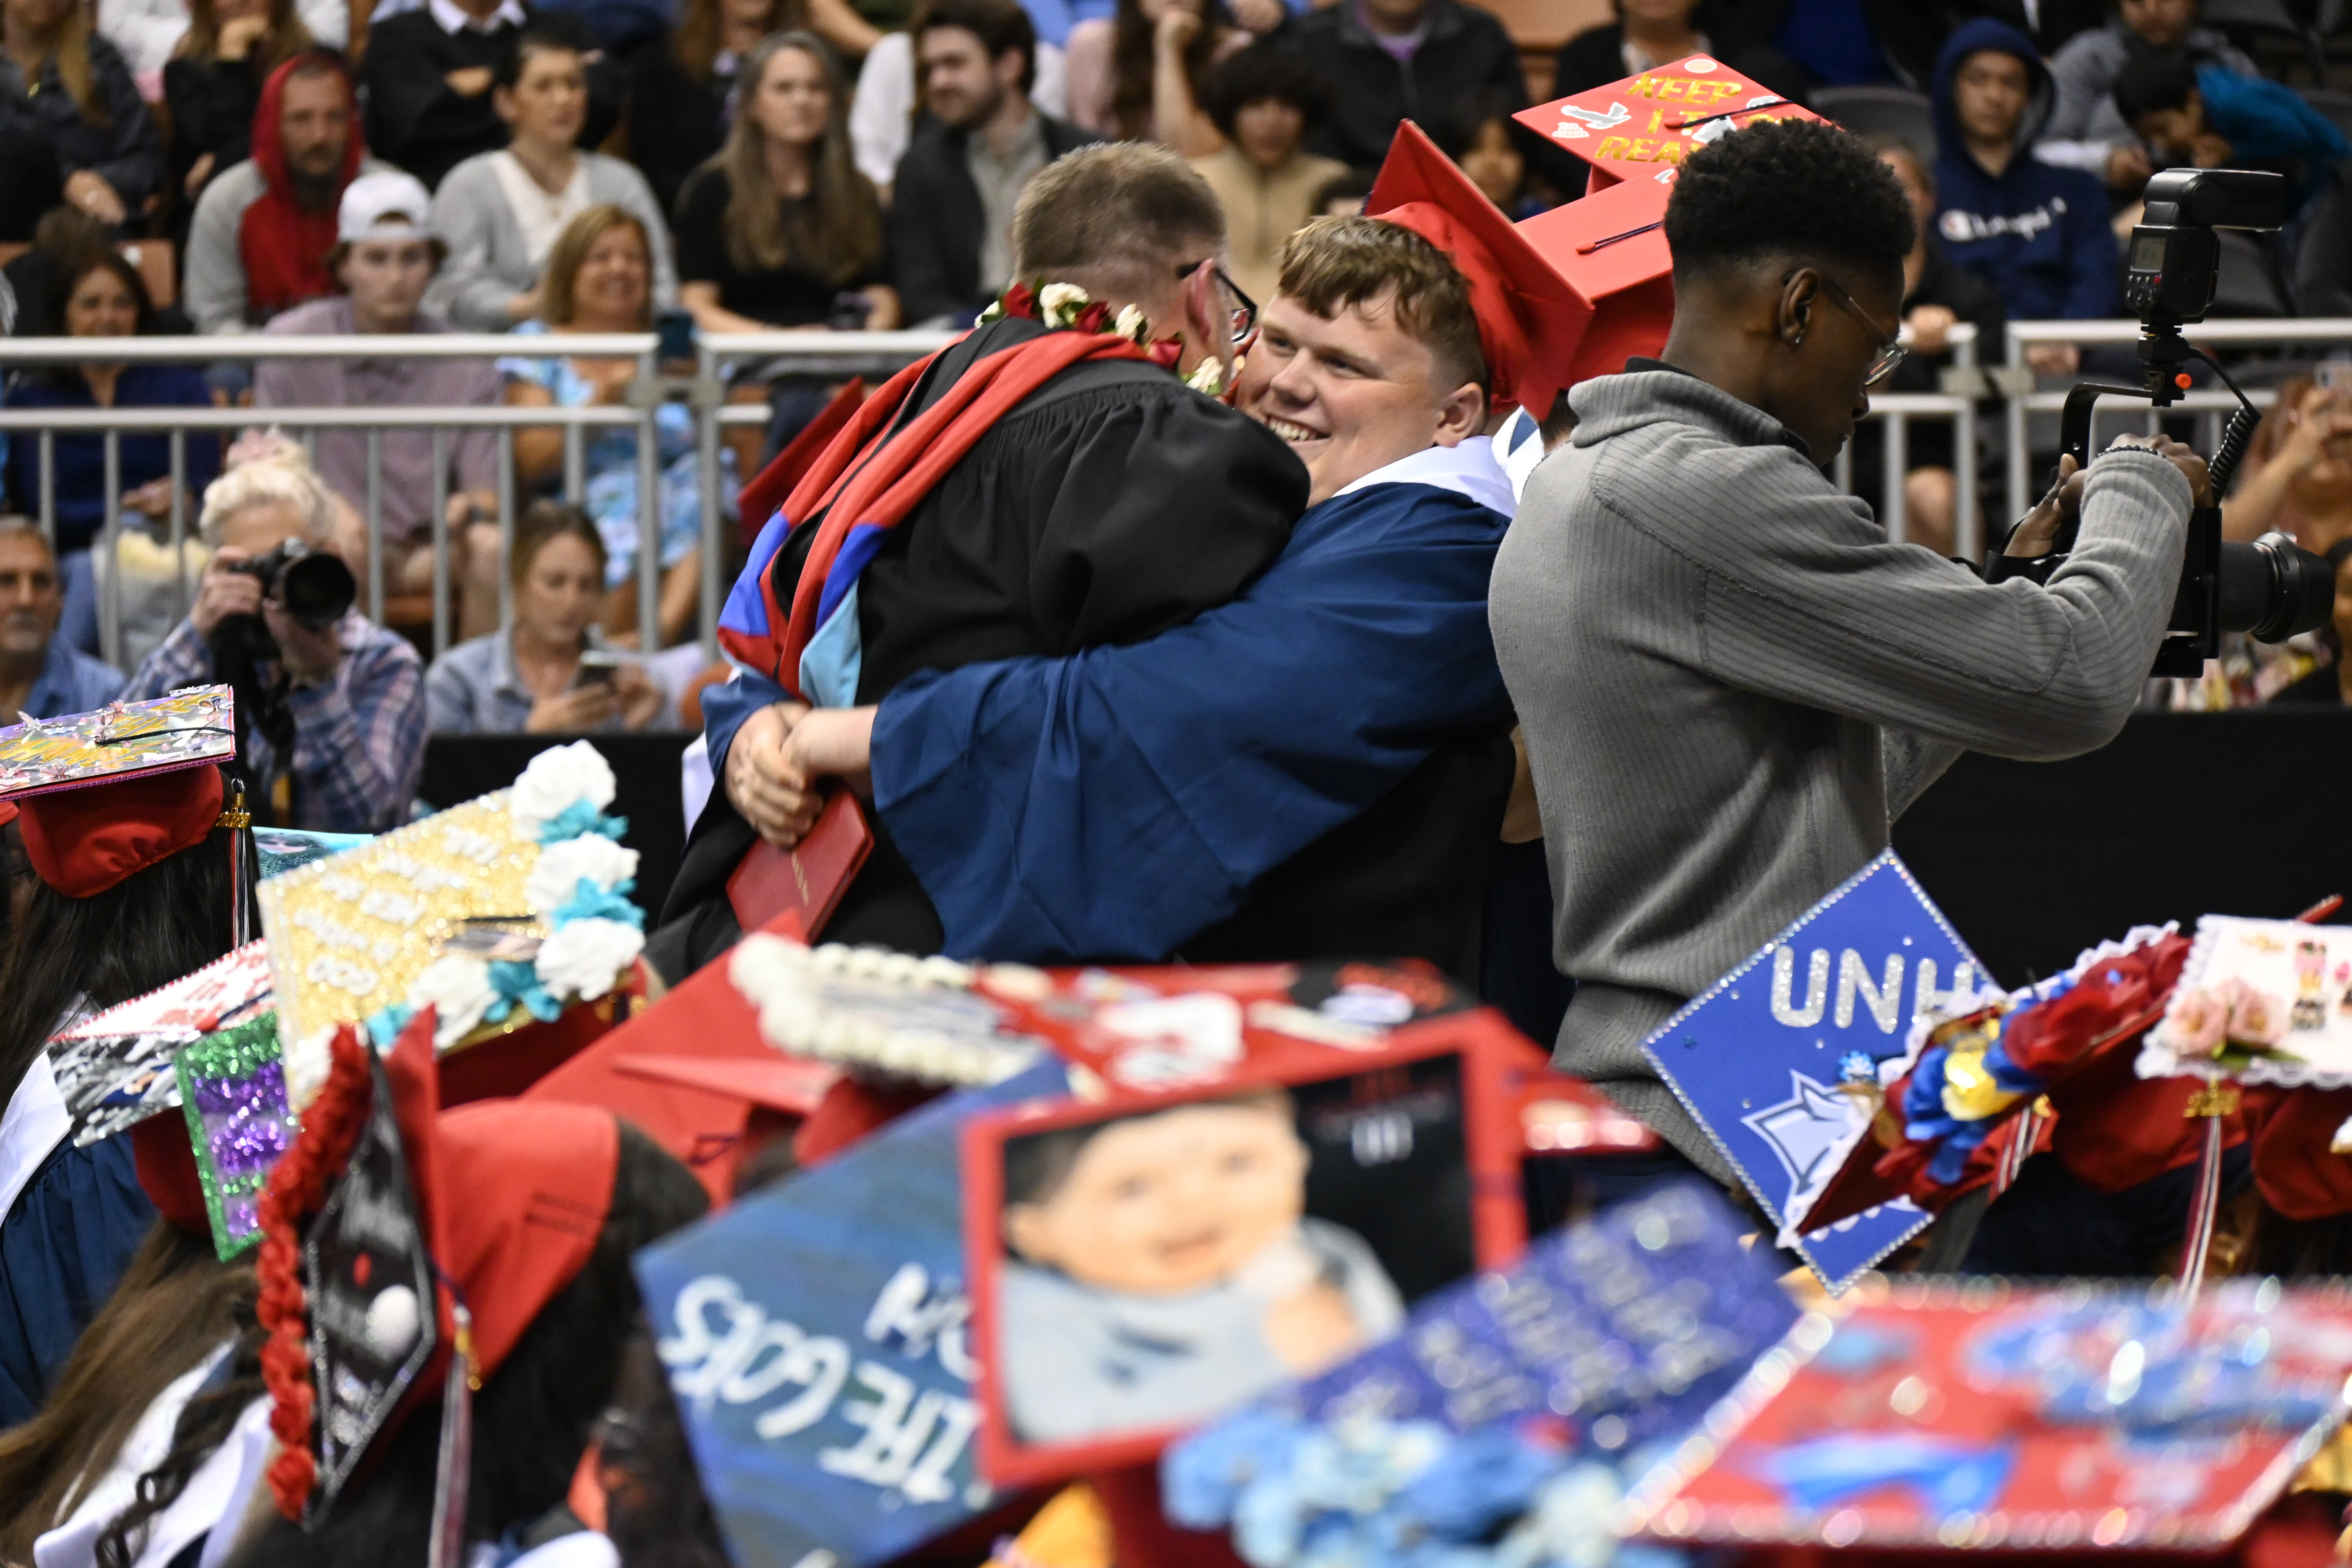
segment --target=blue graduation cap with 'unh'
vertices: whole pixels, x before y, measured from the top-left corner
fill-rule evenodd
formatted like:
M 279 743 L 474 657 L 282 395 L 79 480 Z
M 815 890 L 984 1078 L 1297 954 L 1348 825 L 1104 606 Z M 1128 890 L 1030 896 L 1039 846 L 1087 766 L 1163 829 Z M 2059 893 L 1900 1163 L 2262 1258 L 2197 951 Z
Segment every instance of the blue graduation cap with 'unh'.
M 1984 967 L 1891 849 L 1880 855 L 1670 1018 L 1643 1044 L 1648 1058 L 1777 1225 L 1797 1220 L 1800 1233 L 1786 1239 L 1834 1293 L 1929 1224 L 1931 1215 L 1899 1198 L 1811 1234 L 1801 1232 L 1802 1216 L 1869 1128 L 1882 1062 L 1903 1057 L 1916 1016 L 1957 1006 L 1987 979 Z

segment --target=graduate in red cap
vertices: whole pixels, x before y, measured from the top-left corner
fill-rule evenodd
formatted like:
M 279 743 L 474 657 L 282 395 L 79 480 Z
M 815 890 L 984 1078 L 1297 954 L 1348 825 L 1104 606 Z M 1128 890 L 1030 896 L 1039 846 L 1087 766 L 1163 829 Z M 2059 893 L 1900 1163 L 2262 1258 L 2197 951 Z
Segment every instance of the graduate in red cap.
M 128 1133 L 79 1148 L 67 1142 L 68 1114 L 48 1059 L 47 1040 L 73 1020 L 142 994 L 226 954 L 235 942 L 235 902 L 250 892 L 232 873 L 232 848 L 241 853 L 241 832 L 226 825 L 223 774 L 208 764 L 98 780 L 0 803 L 35 880 L 0 965 L 0 1428 L 26 1420 L 41 1406 L 55 1372 L 115 1284 L 158 1210 L 141 1187 Z
M 948 954 L 1054 963 L 1108 958 L 1236 962 L 1363 952 L 1424 957 L 1462 976 L 1475 974 L 1480 910 L 1512 772 L 1509 724 L 1486 623 L 1487 578 L 1515 503 L 1486 434 L 1493 400 L 1550 399 L 1579 317 L 1576 299 L 1459 172 L 1433 152 L 1411 169 L 1415 197 L 1380 218 L 1322 219 L 1294 236 L 1238 383 L 1236 405 L 1290 444 L 1313 478 L 1310 503 L 1279 561 L 1236 601 L 1147 643 L 977 666 L 908 681 L 877 707 L 802 715 L 787 750 L 808 772 L 868 777 L 878 816 L 940 914 Z M 1427 142 L 1409 126 L 1399 148 L 1408 160 Z

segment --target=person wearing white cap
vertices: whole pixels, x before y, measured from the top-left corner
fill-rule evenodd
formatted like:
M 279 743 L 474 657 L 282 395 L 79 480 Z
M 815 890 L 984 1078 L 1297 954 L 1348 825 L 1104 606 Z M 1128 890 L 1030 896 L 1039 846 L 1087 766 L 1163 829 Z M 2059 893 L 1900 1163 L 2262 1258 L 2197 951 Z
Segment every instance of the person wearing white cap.
M 451 326 L 420 308 L 446 250 L 425 225 L 432 199 L 420 181 L 404 172 L 385 170 L 361 175 L 343 192 L 330 268 L 344 293 L 297 308 L 272 320 L 266 332 L 309 335 L 449 332 Z M 256 374 L 254 404 L 262 408 L 491 405 L 501 401 L 500 379 L 488 360 L 360 355 L 262 362 Z M 382 441 L 380 505 L 387 593 L 429 593 L 433 579 L 432 516 L 435 479 L 431 429 L 387 429 Z M 478 426 L 449 430 L 448 515 L 458 550 L 457 576 L 464 589 L 460 621 L 496 616 L 495 445 L 491 429 Z M 357 429 L 320 429 L 315 461 L 330 486 L 363 518 L 368 509 L 368 432 Z M 355 566 L 365 563 L 363 545 L 352 552 Z M 476 554 L 484 558 L 483 572 L 470 570 Z

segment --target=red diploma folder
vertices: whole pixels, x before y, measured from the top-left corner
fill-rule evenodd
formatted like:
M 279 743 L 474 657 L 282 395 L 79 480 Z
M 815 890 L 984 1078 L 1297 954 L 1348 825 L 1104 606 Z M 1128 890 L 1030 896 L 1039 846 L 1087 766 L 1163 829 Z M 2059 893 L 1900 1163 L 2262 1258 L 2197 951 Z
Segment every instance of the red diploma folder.
M 728 894 L 740 928 L 745 931 L 770 929 L 814 942 L 871 851 L 874 836 L 855 796 L 840 790 L 824 805 L 806 837 L 792 851 L 782 850 L 762 839 L 754 845 L 728 879 Z

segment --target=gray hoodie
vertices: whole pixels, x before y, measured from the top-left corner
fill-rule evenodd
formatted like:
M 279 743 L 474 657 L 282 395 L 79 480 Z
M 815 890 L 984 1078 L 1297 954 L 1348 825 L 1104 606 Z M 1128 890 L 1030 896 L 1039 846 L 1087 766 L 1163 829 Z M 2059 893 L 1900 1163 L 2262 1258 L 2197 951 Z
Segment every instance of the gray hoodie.
M 1887 846 L 1891 822 L 1965 748 L 2022 760 L 2063 757 L 2104 745 L 2130 713 L 2168 619 L 2184 546 L 2190 492 L 2177 468 L 2147 450 L 2114 450 L 2091 466 L 2076 550 L 2046 587 L 2021 580 L 1991 585 L 1920 546 L 1890 543 L 1863 501 L 1837 491 L 1779 421 L 1694 376 L 1653 369 L 1586 382 L 1571 391 L 1575 437 L 1538 467 L 1498 555 L 1489 597 L 1496 654 L 1525 732 L 1555 895 L 1555 963 L 1580 984 L 1559 1035 L 1556 1064 L 1598 1083 L 1719 1180 L 1730 1173 L 1637 1048 L 1664 1019 Z

